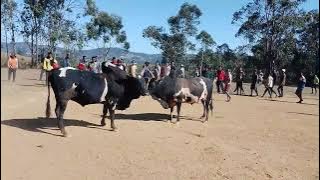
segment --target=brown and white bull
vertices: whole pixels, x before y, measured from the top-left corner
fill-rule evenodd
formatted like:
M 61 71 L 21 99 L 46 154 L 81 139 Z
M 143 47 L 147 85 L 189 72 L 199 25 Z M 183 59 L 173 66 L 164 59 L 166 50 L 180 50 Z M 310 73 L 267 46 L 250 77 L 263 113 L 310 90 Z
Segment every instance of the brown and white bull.
M 209 110 L 213 111 L 212 98 L 213 83 L 210 79 L 203 77 L 199 77 L 187 79 L 185 78 L 177 78 L 177 76 L 173 70 L 170 75 L 159 81 L 152 80 L 149 85 L 148 89 L 150 94 L 152 98 L 156 100 L 161 104 L 163 108 L 167 109 L 170 108 L 170 119 L 172 123 L 174 106 L 177 106 L 177 121 L 180 121 L 180 115 L 181 107 L 182 103 L 187 103 L 191 104 L 198 103 L 202 103 L 203 107 L 203 115 L 199 118 L 204 118 L 203 122 L 208 120 L 208 114 Z

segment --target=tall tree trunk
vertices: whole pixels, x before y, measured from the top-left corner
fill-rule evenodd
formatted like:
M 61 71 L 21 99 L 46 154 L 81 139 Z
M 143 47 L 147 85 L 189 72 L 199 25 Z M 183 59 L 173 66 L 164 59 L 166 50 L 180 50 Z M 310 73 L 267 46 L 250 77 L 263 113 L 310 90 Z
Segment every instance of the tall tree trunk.
M 36 61 L 35 65 L 37 65 L 39 61 L 38 56 L 38 38 L 39 32 L 38 34 L 39 28 L 37 23 L 37 19 L 35 22 L 36 32 L 35 30 L 36 45 L 35 49 L 36 53 Z
M 9 57 L 9 50 L 8 45 L 8 41 L 7 28 L 5 31 L 5 39 L 6 49 L 7 57 Z
M 31 65 L 33 68 L 34 64 L 34 33 L 32 33 L 31 36 Z
M 16 46 L 15 41 L 15 35 L 14 28 L 14 24 L 13 21 L 11 25 L 12 39 L 12 43 L 13 53 L 16 53 L 16 47 L 15 44 Z
M 199 74 L 200 72 L 200 76 L 202 76 L 203 62 L 203 48 L 201 51 L 201 58 L 200 67 L 200 71 Z

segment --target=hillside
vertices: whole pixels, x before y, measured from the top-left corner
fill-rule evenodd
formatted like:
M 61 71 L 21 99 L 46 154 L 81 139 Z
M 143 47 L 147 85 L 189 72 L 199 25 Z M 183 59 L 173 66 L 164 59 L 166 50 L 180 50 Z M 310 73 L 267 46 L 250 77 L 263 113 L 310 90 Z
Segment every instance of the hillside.
M 140 64 L 145 62 L 146 61 L 152 62 L 153 63 L 157 61 L 161 61 L 161 55 L 159 54 L 151 54 L 132 52 L 128 52 L 123 49 L 119 48 L 111 48 L 107 56 L 108 58 L 115 57 L 122 58 L 126 60 L 127 61 L 135 60 L 136 62 Z M 93 56 L 101 56 L 103 52 L 108 50 L 105 48 L 98 48 L 94 49 L 77 51 L 75 56 L 79 59 L 83 56 L 85 55 L 89 58 Z M 17 42 L 16 45 L 16 52 L 21 55 L 30 57 L 30 51 L 28 46 L 27 43 L 21 42 Z M 57 54 L 60 58 L 64 56 L 64 49 L 58 46 L 57 50 Z M 1 52 L 6 52 L 5 42 L 1 42 Z M 45 46 L 39 46 L 40 49 L 47 49 L 47 47 Z

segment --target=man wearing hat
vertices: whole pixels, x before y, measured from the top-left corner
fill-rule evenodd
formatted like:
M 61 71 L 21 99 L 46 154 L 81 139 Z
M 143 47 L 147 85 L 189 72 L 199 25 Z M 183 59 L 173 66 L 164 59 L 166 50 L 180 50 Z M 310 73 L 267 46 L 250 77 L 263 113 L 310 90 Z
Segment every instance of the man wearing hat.
M 285 71 L 287 70 L 283 69 L 282 68 L 280 75 L 279 81 L 279 85 L 277 89 L 279 94 L 279 97 L 283 97 L 283 87 L 285 84 L 286 80 L 286 76 Z

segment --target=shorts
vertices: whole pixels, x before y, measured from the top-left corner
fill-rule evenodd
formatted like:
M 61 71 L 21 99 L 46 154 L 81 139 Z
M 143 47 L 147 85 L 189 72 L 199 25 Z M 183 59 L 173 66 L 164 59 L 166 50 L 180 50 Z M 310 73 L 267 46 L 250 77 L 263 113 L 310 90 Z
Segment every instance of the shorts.
M 303 88 L 301 89 L 302 88 L 297 88 L 295 93 L 297 94 L 301 94 L 303 90 Z

